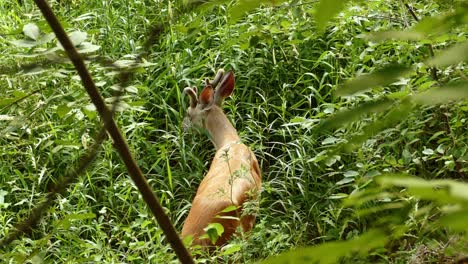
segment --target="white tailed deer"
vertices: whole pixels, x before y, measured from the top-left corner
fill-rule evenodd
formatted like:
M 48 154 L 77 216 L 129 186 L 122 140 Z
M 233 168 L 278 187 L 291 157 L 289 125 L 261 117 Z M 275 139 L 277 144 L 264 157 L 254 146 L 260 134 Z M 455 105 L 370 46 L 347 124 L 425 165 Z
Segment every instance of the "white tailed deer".
M 188 87 L 183 90 L 189 95 L 190 103 L 186 119 L 195 126 L 207 130 L 217 151 L 208 172 L 200 184 L 189 213 L 182 230 L 182 237 L 193 236 L 193 243 L 198 245 L 207 246 L 212 245 L 210 239 L 206 238 L 204 229 L 211 223 L 220 223 L 224 228 L 224 232 L 218 239 L 215 245 L 221 245 L 231 238 L 240 222 L 241 227 L 245 231 L 251 230 L 255 221 L 255 215 L 242 215 L 242 207 L 245 201 L 256 198 L 261 186 L 261 172 L 256 157 L 249 147 L 242 143 L 236 130 L 226 116 L 221 108 L 223 100 L 231 94 L 234 88 L 235 81 L 233 72 L 229 71 L 225 75 L 223 70 L 219 70 L 213 81 L 206 80 L 206 84 L 198 99 L 196 87 Z

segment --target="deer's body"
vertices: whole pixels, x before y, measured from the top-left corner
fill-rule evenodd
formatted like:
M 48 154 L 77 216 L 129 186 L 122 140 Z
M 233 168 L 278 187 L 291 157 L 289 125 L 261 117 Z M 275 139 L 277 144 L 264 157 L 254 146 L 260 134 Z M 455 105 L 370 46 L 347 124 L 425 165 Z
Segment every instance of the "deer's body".
M 211 245 L 210 239 L 199 237 L 206 233 L 204 229 L 211 223 L 219 223 L 223 225 L 225 233 L 216 241 L 216 245 L 221 245 L 231 238 L 239 224 L 244 231 L 248 231 L 254 226 L 255 216 L 251 215 L 242 216 L 242 206 L 246 200 L 256 197 L 261 185 L 261 172 L 256 157 L 249 147 L 241 143 L 237 132 L 220 107 L 223 99 L 231 94 L 234 84 L 233 74 L 229 71 L 215 92 L 208 83 L 197 101 L 196 89 L 186 88 L 186 92 L 190 95 L 191 103 L 188 112 L 188 116 L 195 125 L 205 128 L 208 132 L 217 150 L 209 170 L 200 185 L 192 203 L 192 207 L 182 229 L 182 237 L 193 236 L 193 243 L 205 246 Z M 221 212 L 232 205 L 238 209 L 227 212 Z

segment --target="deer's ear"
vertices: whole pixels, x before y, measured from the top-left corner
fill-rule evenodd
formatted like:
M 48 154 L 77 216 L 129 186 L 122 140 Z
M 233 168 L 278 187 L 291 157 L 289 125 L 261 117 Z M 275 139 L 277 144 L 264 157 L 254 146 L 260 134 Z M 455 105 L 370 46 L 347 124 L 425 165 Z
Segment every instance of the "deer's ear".
M 214 91 L 211 85 L 207 85 L 202 91 L 200 95 L 199 101 L 203 109 L 209 106 L 213 103 L 214 97 Z
M 229 97 L 232 93 L 234 89 L 235 83 L 234 73 L 231 70 L 224 75 L 222 80 L 220 82 L 217 89 L 216 90 L 215 98 L 215 102 L 217 105 L 221 105 L 224 98 Z

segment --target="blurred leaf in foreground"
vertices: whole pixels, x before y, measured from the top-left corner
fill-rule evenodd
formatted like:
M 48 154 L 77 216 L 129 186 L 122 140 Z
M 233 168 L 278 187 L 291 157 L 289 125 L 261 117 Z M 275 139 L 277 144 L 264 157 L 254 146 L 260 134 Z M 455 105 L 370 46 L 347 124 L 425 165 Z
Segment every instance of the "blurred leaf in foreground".
M 341 86 L 337 90 L 337 95 L 341 96 L 345 95 L 349 95 L 378 86 L 390 84 L 398 80 L 398 78 L 408 72 L 410 68 L 405 66 L 399 65 L 390 65 L 383 68 L 372 73 L 360 76 L 354 79 L 347 82 Z
M 395 186 L 407 188 L 408 192 L 420 198 L 436 201 L 442 204 L 461 202 L 465 203 L 468 202 L 468 183 L 464 183 L 453 180 L 445 179 L 447 180 L 426 180 L 417 177 L 404 174 L 384 174 L 386 175 L 377 176 L 375 181 L 384 186 Z
M 442 67 L 451 65 L 459 63 L 468 60 L 468 41 L 465 41 L 465 42 L 457 44 L 454 46 L 441 52 L 436 56 L 428 61 L 428 64 L 431 66 Z
M 468 82 L 465 81 L 447 85 L 446 86 L 438 87 L 428 90 L 413 96 L 412 98 L 415 102 L 419 104 L 426 105 L 438 104 L 447 103 L 451 101 L 461 100 L 468 97 Z
M 341 127 L 349 123 L 357 120 L 361 116 L 371 112 L 381 112 L 387 109 L 393 104 L 393 100 L 386 98 L 378 100 L 374 101 L 365 102 L 351 109 L 341 111 L 337 113 L 329 118 L 324 120 L 317 128 L 319 130 L 329 130 L 329 129 Z
M 353 150 L 358 147 L 366 140 L 374 136 L 382 131 L 387 128 L 395 126 L 399 122 L 407 117 L 411 110 L 412 110 L 413 106 L 408 100 L 404 100 L 406 101 L 402 101 L 400 105 L 396 105 L 385 115 L 373 122 L 363 127 L 360 134 L 354 135 L 346 139 L 347 143 L 341 144 L 336 147 L 330 154 L 331 155 L 335 154 L 338 152 L 348 152 Z
M 423 33 L 428 34 L 442 34 L 447 32 L 459 26 L 465 26 L 468 22 L 468 8 L 465 4 L 464 6 L 459 6 L 455 8 L 455 11 L 435 16 L 423 18 L 420 22 L 413 27 L 414 31 Z
M 325 27 L 328 21 L 329 21 L 344 8 L 345 5 L 348 0 L 321 0 L 316 9 L 315 14 L 316 20 L 319 30 L 323 30 Z
M 236 21 L 246 13 L 262 5 L 262 4 L 271 5 L 278 5 L 287 0 L 240 0 L 229 10 L 230 16 L 230 23 L 234 23 Z
M 364 254 L 375 248 L 383 247 L 387 242 L 389 238 L 385 233 L 379 230 L 370 230 L 360 236 L 347 241 L 328 242 L 323 244 L 311 247 L 294 249 L 275 257 L 271 257 L 262 262 L 264 264 L 278 264 L 319 263 L 321 264 L 326 263 L 337 263 L 343 257 L 349 256 L 352 253 Z
M 420 40 L 424 38 L 423 34 L 419 32 L 409 31 L 384 31 L 380 32 L 376 32 L 367 34 L 363 37 L 371 41 L 379 42 L 377 41 L 394 40 L 413 41 Z
M 37 40 L 40 35 L 40 30 L 38 26 L 36 24 L 32 23 L 27 23 L 23 28 L 23 33 L 30 38 L 34 40 Z
M 443 226 L 445 226 L 451 228 L 456 231 L 462 232 L 468 230 L 468 208 L 464 208 L 466 209 L 458 211 L 448 213 L 440 218 L 439 223 Z

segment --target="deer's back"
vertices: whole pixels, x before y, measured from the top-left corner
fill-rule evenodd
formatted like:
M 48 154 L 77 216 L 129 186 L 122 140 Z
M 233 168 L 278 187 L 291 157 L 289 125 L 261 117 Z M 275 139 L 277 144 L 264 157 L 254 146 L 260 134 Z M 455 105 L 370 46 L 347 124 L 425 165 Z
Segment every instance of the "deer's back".
M 233 234 L 239 225 L 239 221 L 233 219 L 240 217 L 242 213 L 242 205 L 245 201 L 256 197 L 261 185 L 261 174 L 257 160 L 251 150 L 243 144 L 236 143 L 226 148 L 221 148 L 216 152 L 215 157 L 206 176 L 204 178 L 199 187 L 190 212 L 184 225 L 182 232 L 182 236 L 191 235 L 198 237 L 204 233 L 204 228 L 210 223 L 221 223 L 224 228 L 224 233 L 218 240 L 216 244 L 221 245 L 227 241 Z M 251 215 L 241 216 L 240 223 L 244 231 L 248 231 L 253 227 L 255 220 L 255 216 Z M 195 244 L 209 245 L 208 239 L 195 239 Z M 237 210 L 221 213 L 226 207 L 233 205 L 238 206 Z M 224 216 L 228 216 L 231 218 L 219 218 L 219 215 Z

